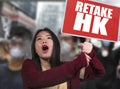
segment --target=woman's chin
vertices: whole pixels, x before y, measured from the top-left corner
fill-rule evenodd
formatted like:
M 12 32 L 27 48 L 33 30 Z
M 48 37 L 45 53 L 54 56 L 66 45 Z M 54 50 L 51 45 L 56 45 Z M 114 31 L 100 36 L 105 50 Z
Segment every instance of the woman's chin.
M 48 60 L 52 57 L 45 55 L 41 57 L 41 58 L 45 60 Z

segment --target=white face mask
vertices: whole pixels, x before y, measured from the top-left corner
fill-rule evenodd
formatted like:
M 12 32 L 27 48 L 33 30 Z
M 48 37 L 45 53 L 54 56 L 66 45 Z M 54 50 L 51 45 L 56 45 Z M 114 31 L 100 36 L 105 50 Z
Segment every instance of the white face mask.
M 19 47 L 19 46 L 15 46 L 10 49 L 10 54 L 13 59 L 15 58 L 15 59 L 23 57 L 24 55 L 22 48 Z
M 109 54 L 108 50 L 104 49 L 103 48 L 101 52 L 103 57 L 107 57 Z

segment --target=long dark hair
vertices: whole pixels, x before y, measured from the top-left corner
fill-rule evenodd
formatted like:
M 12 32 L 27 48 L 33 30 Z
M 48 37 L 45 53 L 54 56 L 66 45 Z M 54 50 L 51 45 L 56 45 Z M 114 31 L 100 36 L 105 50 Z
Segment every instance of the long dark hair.
M 52 56 L 50 62 L 50 64 L 52 68 L 60 65 L 61 64 L 60 59 L 60 44 L 58 39 L 56 35 L 48 28 L 43 28 L 45 29 L 41 29 L 37 30 L 37 31 L 34 36 L 32 43 L 31 51 L 32 53 L 32 61 L 33 59 L 38 69 L 42 71 L 41 65 L 40 58 L 36 52 L 35 47 L 36 36 L 39 35 L 37 34 L 43 31 L 46 31 L 47 32 L 52 36 L 53 44 L 53 51 Z

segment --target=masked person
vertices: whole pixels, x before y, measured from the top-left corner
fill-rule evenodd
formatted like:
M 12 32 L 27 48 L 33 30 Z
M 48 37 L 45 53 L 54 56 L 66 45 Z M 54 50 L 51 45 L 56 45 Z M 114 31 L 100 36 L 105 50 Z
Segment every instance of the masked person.
M 116 73 L 114 85 L 113 89 L 120 89 L 120 85 L 119 87 L 120 81 L 120 41 L 116 42 L 115 42 L 113 50 L 114 51 L 113 56 L 114 60 L 116 64 L 116 69 L 115 72 L 116 70 L 115 74 Z
M 117 84 L 115 84 L 116 78 L 116 68 L 118 64 L 118 59 L 120 58 L 119 55 L 120 51 L 119 53 L 118 44 L 117 46 L 114 44 L 117 44 L 109 41 L 99 41 L 99 40 L 97 41 L 93 40 L 95 41 L 90 41 L 94 44 L 94 48 L 95 48 L 97 53 L 97 57 L 99 58 L 103 65 L 106 71 L 106 73 L 104 77 L 97 79 L 94 81 L 94 85 L 97 87 L 94 89 L 117 89 L 115 85 Z M 87 89 L 89 89 L 88 87 Z
M 24 62 L 24 58 L 25 54 L 24 51 L 24 47 L 23 43 L 22 38 L 18 37 L 19 36 L 15 36 L 11 39 L 10 44 L 10 52 L 11 60 L 8 61 L 8 68 L 12 71 L 17 71 L 21 70 L 23 62 Z
M 0 42 L 0 58 L 4 59 L 5 62 L 0 63 L 0 89 L 22 89 L 22 85 L 23 87 L 22 82 L 21 73 L 20 69 L 21 71 L 23 60 L 24 62 L 23 55 L 22 57 L 17 55 L 21 55 L 21 51 L 20 50 L 22 49 L 22 45 L 20 40 L 17 39 L 17 41 L 14 39 L 10 40 L 12 41 L 8 40 L 7 41 L 5 40 Z M 20 48 L 16 48 L 18 47 L 18 43 Z M 24 54 L 23 51 L 22 53 Z
M 32 59 L 27 59 L 23 64 L 22 71 L 23 85 L 24 89 L 80 89 L 80 81 L 81 81 L 79 77 L 80 69 L 83 67 L 87 67 L 85 73 L 84 80 L 96 78 L 94 77 L 102 77 L 105 73 L 105 72 L 104 68 L 100 62 L 97 58 L 94 51 L 91 43 L 86 42 L 82 44 L 81 45 L 82 49 L 82 53 L 77 56 L 73 61 L 62 64 L 60 61 L 60 45 L 58 40 L 56 36 L 50 29 L 46 28 L 42 29 L 39 29 L 36 33 L 33 39 L 32 48 Z
M 61 49 L 61 61 L 64 62 L 68 61 L 72 61 L 78 53 L 78 49 L 76 48 L 78 48 L 77 41 L 77 37 L 65 34 L 66 33 L 61 33 L 59 34 Z

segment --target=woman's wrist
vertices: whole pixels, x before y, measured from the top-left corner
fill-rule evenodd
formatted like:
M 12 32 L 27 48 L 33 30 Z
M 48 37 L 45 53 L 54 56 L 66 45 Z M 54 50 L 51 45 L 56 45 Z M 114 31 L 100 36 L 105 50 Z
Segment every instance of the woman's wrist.
M 96 53 L 94 49 L 92 49 L 90 53 L 88 54 L 92 59 L 96 54 Z

